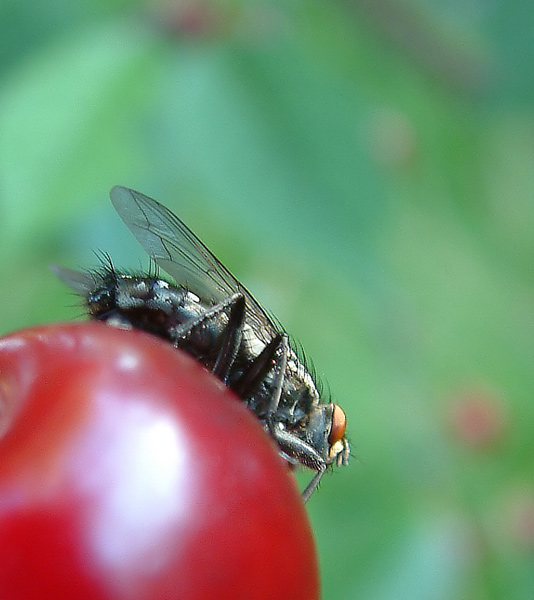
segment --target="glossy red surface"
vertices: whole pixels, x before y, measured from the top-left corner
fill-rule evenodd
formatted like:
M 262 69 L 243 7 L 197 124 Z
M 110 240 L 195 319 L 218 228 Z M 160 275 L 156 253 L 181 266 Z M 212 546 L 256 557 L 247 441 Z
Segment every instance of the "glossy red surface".
M 137 331 L 123 331 L 95 323 L 47 326 L 15 333 L 0 339 L 0 597 L 4 600 L 75 600 L 272 599 L 311 600 L 319 597 L 318 573 L 314 544 L 307 517 L 293 478 L 259 423 L 243 404 L 198 363 L 165 343 Z

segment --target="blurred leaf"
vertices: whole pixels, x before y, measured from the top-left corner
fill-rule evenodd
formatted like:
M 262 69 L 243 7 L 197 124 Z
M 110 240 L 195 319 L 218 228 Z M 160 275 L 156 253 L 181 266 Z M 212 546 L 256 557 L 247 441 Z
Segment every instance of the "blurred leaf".
M 141 155 L 132 135 L 136 131 L 138 114 L 150 96 L 150 80 L 154 75 L 156 46 L 148 33 L 129 21 L 111 24 L 63 38 L 41 55 L 28 62 L 3 84 L 0 90 L 0 175 L 3 213 L 2 226 L 7 249 L 15 251 L 25 235 L 31 238 L 39 235 L 39 231 L 51 227 L 60 213 L 66 214 L 89 193 L 100 188 L 103 195 L 122 173 L 135 171 Z

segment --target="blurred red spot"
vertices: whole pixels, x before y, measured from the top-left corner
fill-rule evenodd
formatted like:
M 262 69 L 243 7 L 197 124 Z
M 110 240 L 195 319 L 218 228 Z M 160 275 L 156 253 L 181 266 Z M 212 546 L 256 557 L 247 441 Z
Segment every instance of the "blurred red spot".
M 166 4 L 162 10 L 163 14 L 163 21 L 167 30 L 174 35 L 183 35 L 195 37 L 199 37 L 209 35 L 215 33 L 219 26 L 220 16 L 213 5 L 203 0 L 183 0 Z
M 506 425 L 506 421 L 501 400 L 489 392 L 480 390 L 473 390 L 462 393 L 454 400 L 450 409 L 449 417 L 453 433 L 460 442 L 471 447 L 486 448 L 498 442 L 502 436 Z

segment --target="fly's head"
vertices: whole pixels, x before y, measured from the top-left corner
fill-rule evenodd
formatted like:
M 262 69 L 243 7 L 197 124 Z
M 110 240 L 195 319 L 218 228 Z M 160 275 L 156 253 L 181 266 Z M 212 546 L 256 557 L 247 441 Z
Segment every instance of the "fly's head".
M 328 465 L 348 465 L 350 449 L 345 433 L 347 419 L 343 410 L 338 404 L 321 402 L 321 386 L 312 365 L 304 357 L 299 357 L 293 349 L 289 348 L 282 395 L 277 412 L 279 420 L 283 422 L 285 430 L 300 440 L 304 445 L 292 444 L 291 440 L 279 441 L 286 455 L 291 456 L 303 465 L 318 471 L 324 470 Z
M 323 459 L 327 465 L 332 464 L 339 466 L 348 464 L 350 449 L 348 441 L 345 435 L 346 425 L 346 415 L 342 408 L 336 404 L 331 403 L 327 404 L 318 404 L 311 412 L 306 427 L 305 435 L 311 445 Z

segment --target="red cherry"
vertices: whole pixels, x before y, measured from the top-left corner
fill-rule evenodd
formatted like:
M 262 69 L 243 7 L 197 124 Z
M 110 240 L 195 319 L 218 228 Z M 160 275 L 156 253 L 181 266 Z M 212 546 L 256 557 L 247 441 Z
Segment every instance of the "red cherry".
M 319 597 L 317 560 L 310 526 L 297 488 L 284 461 L 254 415 L 221 383 L 189 356 L 142 332 L 121 330 L 97 323 L 51 325 L 17 332 L 0 339 L 0 583 L 2 600 L 73 600 L 276 599 L 309 600 Z

